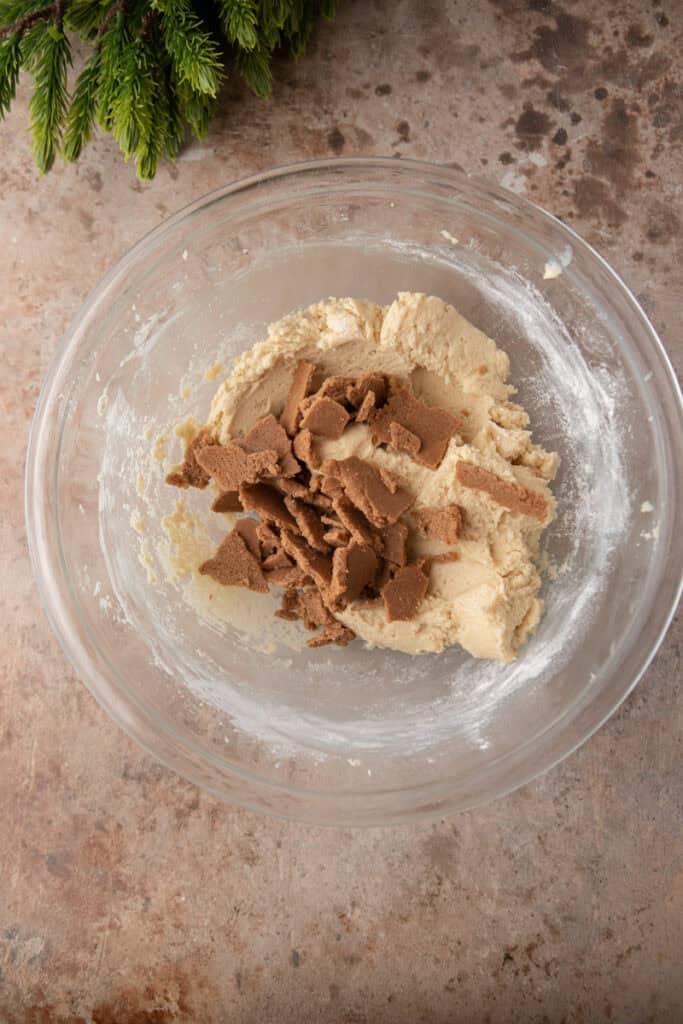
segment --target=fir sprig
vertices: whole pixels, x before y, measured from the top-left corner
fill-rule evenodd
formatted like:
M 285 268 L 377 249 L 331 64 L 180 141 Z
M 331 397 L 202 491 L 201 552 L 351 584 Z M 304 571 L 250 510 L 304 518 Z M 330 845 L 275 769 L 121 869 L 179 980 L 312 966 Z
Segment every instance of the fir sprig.
M 188 127 L 199 140 L 206 138 L 222 81 L 235 67 L 258 97 L 268 98 L 272 89 L 271 57 L 276 49 L 285 48 L 295 57 L 302 54 L 317 16 L 333 16 L 333 0 L 60 0 L 46 5 L 43 0 L 0 0 L 0 119 L 11 108 L 21 71 L 27 71 L 35 77 L 30 109 L 34 157 L 43 174 L 51 168 L 60 149 L 66 161 L 77 161 L 97 125 L 114 135 L 126 159 L 134 159 L 140 178 L 153 178 L 160 159 L 178 157 Z M 67 32 L 76 33 L 91 49 L 69 95 L 67 82 L 72 50 Z

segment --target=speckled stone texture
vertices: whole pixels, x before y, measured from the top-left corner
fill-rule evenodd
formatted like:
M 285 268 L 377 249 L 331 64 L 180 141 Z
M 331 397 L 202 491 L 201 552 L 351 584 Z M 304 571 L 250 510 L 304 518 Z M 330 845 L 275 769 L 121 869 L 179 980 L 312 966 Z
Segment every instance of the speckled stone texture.
M 63 167 L 40 181 L 30 159 L 25 88 L 0 137 L 0 333 L 3 442 L 0 478 L 0 1016 L 1 1024 L 365 1024 L 512 1024 L 516 1022 L 670 1024 L 683 1020 L 683 918 L 681 624 L 674 624 L 652 668 L 619 713 L 583 749 L 545 777 L 492 806 L 428 826 L 366 832 L 323 830 L 279 823 L 222 806 L 153 762 L 112 725 L 70 670 L 43 616 L 29 573 L 22 507 L 22 476 L 26 436 L 43 373 L 60 332 L 99 277 L 142 233 L 203 192 L 269 165 L 334 154 L 390 154 L 442 162 L 484 175 L 546 206 L 572 224 L 609 259 L 638 295 L 681 369 L 680 313 L 683 303 L 679 222 L 683 179 L 683 6 L 676 0 L 595 3 L 545 0 L 340 0 L 337 22 L 320 27 L 308 57 L 277 65 L 275 99 L 264 105 L 231 82 L 206 146 L 189 146 L 175 166 L 163 166 L 153 184 L 139 184 L 109 139 L 98 139 L 78 167 Z

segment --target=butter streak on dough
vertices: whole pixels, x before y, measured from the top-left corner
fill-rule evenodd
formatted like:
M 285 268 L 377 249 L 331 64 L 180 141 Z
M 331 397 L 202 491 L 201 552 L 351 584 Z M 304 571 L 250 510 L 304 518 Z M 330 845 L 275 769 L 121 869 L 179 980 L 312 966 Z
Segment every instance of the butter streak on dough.
M 515 388 L 508 384 L 509 359 L 492 341 L 441 299 L 403 291 L 388 308 L 357 299 L 329 299 L 285 317 L 270 327 L 267 338 L 237 359 L 232 374 L 219 388 L 213 400 L 208 426 L 223 445 L 267 413 L 281 414 L 295 362 L 303 358 L 314 363 L 326 374 L 357 374 L 373 370 L 408 377 L 418 398 L 457 414 L 462 424 L 460 435 L 453 438 L 439 467 L 434 471 L 391 449 L 373 447 L 367 425 L 353 424 L 336 442 L 317 437 L 316 446 L 323 458 L 342 459 L 354 454 L 396 474 L 415 497 L 415 508 L 459 504 L 465 512 L 465 527 L 458 545 L 458 561 L 432 564 L 429 590 L 414 620 L 389 622 L 383 607 L 349 607 L 337 617 L 371 645 L 385 646 L 413 654 L 439 651 L 456 642 L 476 657 L 511 660 L 541 618 L 540 578 L 535 567 L 541 532 L 555 516 L 555 503 L 548 485 L 557 471 L 559 457 L 532 443 L 526 412 L 510 400 Z M 543 522 L 509 511 L 483 492 L 457 483 L 456 464 L 463 459 L 494 474 L 501 479 L 541 493 L 548 509 Z M 441 553 L 446 545 L 415 536 L 411 556 Z

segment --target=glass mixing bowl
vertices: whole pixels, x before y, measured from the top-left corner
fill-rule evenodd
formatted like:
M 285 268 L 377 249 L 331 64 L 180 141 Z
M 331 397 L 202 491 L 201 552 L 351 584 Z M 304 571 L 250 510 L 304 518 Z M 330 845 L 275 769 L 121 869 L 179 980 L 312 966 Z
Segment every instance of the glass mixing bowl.
M 650 662 L 673 615 L 680 586 L 683 549 L 676 513 L 683 499 L 681 397 L 664 350 L 635 298 L 602 259 L 561 222 L 515 195 L 444 168 L 375 158 L 310 163 L 261 174 L 204 197 L 153 231 L 116 265 L 86 301 L 56 353 L 36 410 L 27 464 L 27 520 L 34 571 L 49 618 L 77 672 L 112 718 L 164 763 L 226 801 L 287 817 L 321 823 L 380 824 L 443 815 L 500 796 L 554 765 L 593 733 L 632 689 Z M 546 535 L 545 615 L 539 630 L 511 665 L 477 661 L 458 649 L 417 657 L 363 648 L 304 650 L 292 644 L 265 604 L 256 612 L 257 630 L 225 621 L 203 604 L 186 579 L 171 579 L 161 519 L 172 511 L 179 492 L 163 484 L 164 471 L 181 453 L 171 426 L 189 414 L 205 419 L 219 369 L 263 335 L 267 322 L 328 295 L 360 296 L 388 303 L 400 289 L 433 293 L 452 303 L 508 351 L 519 399 L 530 414 L 535 440 L 563 456 L 556 485 L 559 516 Z M 209 519 L 207 492 L 188 492 L 188 509 Z M 226 526 L 210 525 L 208 534 L 217 542 Z

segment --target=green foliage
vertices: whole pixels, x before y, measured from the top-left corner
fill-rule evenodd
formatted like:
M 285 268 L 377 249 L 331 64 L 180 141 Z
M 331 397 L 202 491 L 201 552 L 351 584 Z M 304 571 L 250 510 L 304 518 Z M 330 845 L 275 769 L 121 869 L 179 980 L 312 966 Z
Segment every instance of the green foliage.
M 216 96 L 221 78 L 222 65 L 220 47 L 208 31 L 203 31 L 201 20 L 193 11 L 188 0 L 153 0 L 155 9 L 161 11 L 164 42 L 166 49 L 172 60 L 176 74 L 180 81 L 186 81 L 194 91 L 211 96 Z
M 21 40 L 16 33 L 0 43 L 0 117 L 9 111 L 12 101 L 14 100 L 22 63 Z
M 11 108 L 21 71 L 28 71 L 35 78 L 30 110 L 34 157 L 42 173 L 50 169 L 60 148 L 66 161 L 77 161 L 97 125 L 114 135 L 125 158 L 134 160 L 141 179 L 153 178 L 161 158 L 176 159 L 189 129 L 199 141 L 206 138 L 223 78 L 236 69 L 257 96 L 267 99 L 272 91 L 271 57 L 280 48 L 297 57 L 303 53 L 317 16 L 332 17 L 334 0 L 54 0 L 0 0 L 0 119 Z M 68 69 L 71 64 L 71 44 L 65 32 L 75 33 L 91 48 L 69 96 Z
M 30 103 L 31 128 L 33 135 L 33 150 L 35 161 L 42 174 L 51 169 L 60 144 L 62 129 L 68 106 L 67 75 L 68 67 L 71 63 L 71 53 L 69 41 L 60 29 L 52 23 L 44 22 L 31 31 L 36 34 L 29 66 L 34 75 L 34 88 Z
M 249 51 L 255 49 L 258 43 L 258 21 L 259 7 L 258 0 L 223 0 L 221 7 L 222 22 L 227 39 L 230 43 Z
M 89 142 L 96 117 L 98 88 L 100 75 L 101 52 L 99 48 L 93 51 L 87 64 L 78 78 L 67 117 L 63 147 L 64 158 L 69 162 L 74 162 L 80 157 L 83 147 Z

